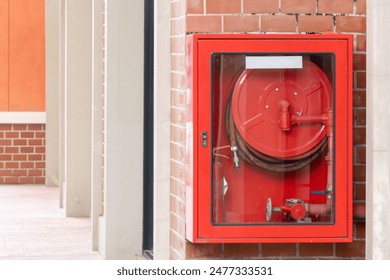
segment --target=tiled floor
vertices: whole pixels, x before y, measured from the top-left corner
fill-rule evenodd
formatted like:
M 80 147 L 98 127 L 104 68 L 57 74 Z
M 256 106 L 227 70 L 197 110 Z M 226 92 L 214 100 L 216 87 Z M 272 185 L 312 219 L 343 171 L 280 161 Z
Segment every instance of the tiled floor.
M 65 217 L 63 209 L 59 209 L 59 192 L 58 188 L 51 188 L 43 186 L 31 185 L 0 185 L 0 259 L 39 259 L 43 260 L 50 259 L 102 259 L 100 254 L 91 250 L 91 227 L 89 218 L 73 218 Z

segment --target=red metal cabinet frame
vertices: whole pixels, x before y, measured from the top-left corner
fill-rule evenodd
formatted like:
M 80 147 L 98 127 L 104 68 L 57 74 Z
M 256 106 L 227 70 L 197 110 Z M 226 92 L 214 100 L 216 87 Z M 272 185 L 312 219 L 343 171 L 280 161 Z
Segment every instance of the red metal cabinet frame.
M 189 241 L 196 243 L 240 243 L 265 242 L 352 242 L 352 74 L 352 39 L 350 35 L 333 34 L 311 35 L 229 35 L 198 34 L 187 36 L 187 61 L 188 103 L 186 124 L 187 134 L 187 166 L 186 189 L 186 236 Z M 303 203 L 294 208 L 296 202 L 288 199 L 277 208 L 280 219 L 284 221 L 286 217 L 294 222 L 266 222 L 264 218 L 268 205 L 264 198 L 255 203 L 253 197 L 258 195 L 257 191 L 249 192 L 241 197 L 238 189 L 246 190 L 236 182 L 229 192 L 235 192 L 232 202 L 226 206 L 233 209 L 222 218 L 215 214 L 219 205 L 213 194 L 214 189 L 213 180 L 221 171 L 213 159 L 214 152 L 213 142 L 216 137 L 212 108 L 216 108 L 213 99 L 213 90 L 219 87 L 218 82 L 213 81 L 213 75 L 219 75 L 226 70 L 221 66 L 217 74 L 212 63 L 219 63 L 224 54 L 235 58 L 234 54 L 253 55 L 261 55 L 270 53 L 287 55 L 292 54 L 306 54 L 314 56 L 326 54 L 332 62 L 331 69 L 332 73 L 331 82 L 328 86 L 332 92 L 332 113 L 328 116 L 332 126 L 329 149 L 332 149 L 332 179 L 326 183 L 322 184 L 316 174 L 309 176 L 320 185 L 333 184 L 331 218 L 326 222 L 313 223 L 300 218 L 301 212 L 312 211 Z M 255 174 L 253 179 L 248 179 L 246 184 L 250 185 L 254 181 L 264 180 L 266 185 L 278 184 L 265 176 L 274 176 L 272 171 L 261 171 L 245 163 L 249 174 Z M 295 116 L 284 115 L 280 103 L 276 112 L 280 130 L 288 130 Z M 291 191 L 288 185 L 283 192 L 297 194 L 307 192 L 307 188 Z M 305 75 L 297 79 L 294 75 L 292 83 L 299 84 L 297 80 L 301 79 L 301 83 L 306 83 Z M 243 207 L 242 218 L 236 219 L 234 211 L 240 211 Z M 309 188 L 307 197 L 313 197 L 316 191 Z M 274 192 L 276 202 L 284 199 Z M 245 101 L 246 96 L 241 102 L 248 102 L 243 105 L 251 107 L 251 101 Z M 259 214 L 259 221 L 252 217 L 252 213 Z M 259 207 L 253 212 L 249 207 Z M 284 175 L 283 180 L 288 181 L 289 177 Z M 298 217 L 299 223 L 290 217 Z M 241 90 L 236 84 L 234 91 Z M 295 122 L 304 121 L 298 117 Z M 232 168 L 229 173 L 238 172 Z M 258 178 L 255 172 L 262 173 Z M 232 68 L 237 63 L 233 61 Z M 327 169 L 324 163 L 322 169 Z M 316 170 L 313 166 L 309 170 Z M 295 175 L 292 181 L 297 180 Z M 309 68 L 315 70 L 316 66 Z M 234 82 L 240 79 L 236 77 Z M 293 152 L 287 156 L 293 156 Z M 258 79 L 262 79 L 261 74 Z

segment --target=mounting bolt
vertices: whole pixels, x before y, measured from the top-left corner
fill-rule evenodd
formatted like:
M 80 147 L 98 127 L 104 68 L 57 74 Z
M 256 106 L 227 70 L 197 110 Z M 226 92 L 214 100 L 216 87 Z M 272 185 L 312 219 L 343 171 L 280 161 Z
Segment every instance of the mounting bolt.
M 275 91 L 278 92 L 279 90 L 279 88 L 275 88 Z
M 298 94 L 298 92 L 294 92 L 294 96 L 297 96 Z
M 269 107 L 269 105 L 266 105 L 265 108 L 268 109 Z

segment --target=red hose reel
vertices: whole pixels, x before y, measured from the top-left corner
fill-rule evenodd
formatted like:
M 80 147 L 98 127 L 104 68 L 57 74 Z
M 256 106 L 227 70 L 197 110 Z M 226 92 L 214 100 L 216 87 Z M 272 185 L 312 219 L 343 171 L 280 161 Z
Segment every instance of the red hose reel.
M 318 66 L 306 59 L 302 69 L 260 70 L 247 69 L 242 72 L 237 81 L 231 96 L 231 109 L 226 113 L 234 119 L 234 132 L 228 124 L 228 133 L 230 138 L 240 138 L 239 141 L 230 141 L 242 143 L 260 160 L 264 160 L 265 164 L 260 166 L 275 171 L 289 171 L 300 168 L 314 160 L 313 154 L 319 155 L 322 147 L 326 144 L 326 133 L 325 124 L 321 121 L 324 113 L 330 110 L 332 103 L 332 87 L 325 73 Z M 246 149 L 242 148 L 243 158 L 252 157 L 246 154 Z M 284 162 L 280 168 L 272 168 L 278 162 Z M 289 168 L 287 163 L 300 163 Z M 227 116 L 227 122 L 231 121 Z

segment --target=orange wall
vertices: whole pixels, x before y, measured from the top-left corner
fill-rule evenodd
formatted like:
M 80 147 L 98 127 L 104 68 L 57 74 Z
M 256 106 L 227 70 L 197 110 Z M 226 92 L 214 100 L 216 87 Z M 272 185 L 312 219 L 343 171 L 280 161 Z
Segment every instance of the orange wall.
M 0 111 L 45 111 L 45 0 L 0 0 Z

